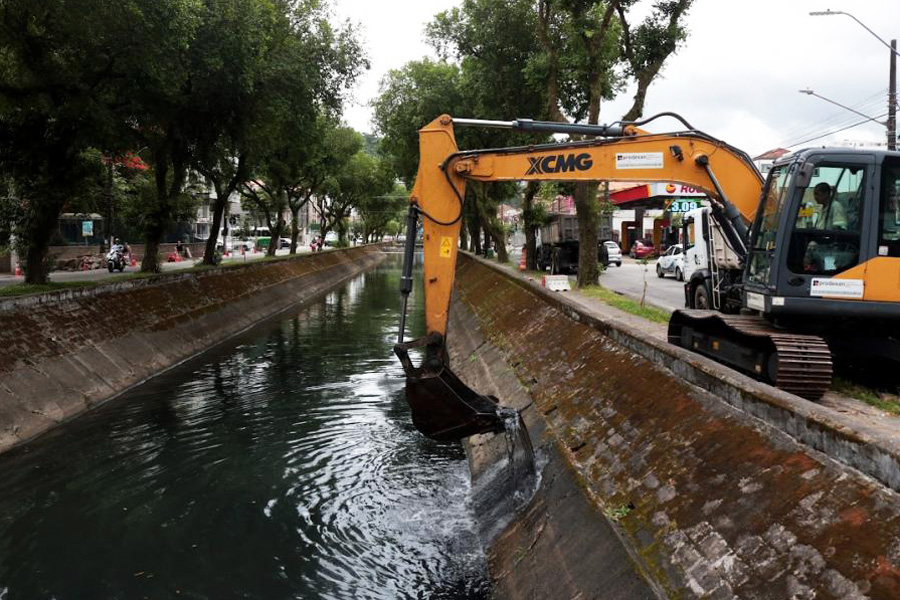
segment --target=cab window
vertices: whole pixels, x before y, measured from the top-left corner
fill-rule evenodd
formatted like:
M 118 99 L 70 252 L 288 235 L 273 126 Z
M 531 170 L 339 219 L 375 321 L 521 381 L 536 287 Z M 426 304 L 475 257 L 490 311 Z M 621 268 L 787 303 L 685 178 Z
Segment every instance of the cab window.
M 761 215 L 755 237 L 754 250 L 752 254 L 749 270 L 750 280 L 757 283 L 768 284 L 771 276 L 772 259 L 775 248 L 780 219 L 785 205 L 789 196 L 788 182 L 794 169 L 794 163 L 772 168 L 769 175 L 768 184 L 765 190 L 759 211 Z
M 694 236 L 695 232 L 693 227 L 694 221 L 693 217 L 685 220 L 683 226 L 683 235 L 684 247 L 685 251 L 686 251 L 694 247 L 695 243 Z
M 894 158 L 886 158 L 882 172 L 881 189 L 879 208 L 879 229 L 880 233 L 877 252 L 878 256 L 885 256 L 896 257 L 900 256 L 900 159 Z
M 787 265 L 792 272 L 813 275 L 835 275 L 858 264 L 859 257 L 865 173 L 865 167 L 858 165 L 820 165 L 815 170 L 809 186 L 803 190 L 802 198 L 795 213 L 789 248 Z

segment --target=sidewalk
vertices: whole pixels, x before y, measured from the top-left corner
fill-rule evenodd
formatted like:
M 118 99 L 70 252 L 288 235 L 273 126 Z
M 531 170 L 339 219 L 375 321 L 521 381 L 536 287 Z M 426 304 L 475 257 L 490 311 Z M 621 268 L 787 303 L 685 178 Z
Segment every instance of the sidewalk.
M 123 274 L 118 272 L 110 273 L 105 268 L 85 271 L 53 271 L 50 276 L 51 282 L 98 281 L 122 276 Z M 168 272 L 191 268 L 201 262 L 200 257 L 176 262 L 163 262 L 161 266 L 162 272 Z M 222 264 L 231 264 L 259 260 L 267 256 L 263 251 L 244 255 L 237 254 L 230 257 L 223 258 Z M 24 276 L 14 276 L 10 274 L 0 274 L 0 287 L 12 285 L 24 282 Z M 129 266 L 125 268 L 124 274 L 130 274 L 140 272 L 140 263 L 136 266 Z M 285 256 L 289 254 L 289 249 L 280 249 L 276 251 L 276 256 Z M 309 246 L 298 247 L 298 254 L 310 253 Z

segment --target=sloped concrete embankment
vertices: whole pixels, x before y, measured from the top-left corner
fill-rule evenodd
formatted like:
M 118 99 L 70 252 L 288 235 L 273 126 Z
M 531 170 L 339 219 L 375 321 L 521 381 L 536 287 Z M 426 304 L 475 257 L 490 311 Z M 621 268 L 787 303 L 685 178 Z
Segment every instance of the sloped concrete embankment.
M 841 422 L 826 410 L 730 372 L 708 361 L 581 312 L 573 303 L 469 257 L 461 257 L 449 340 L 453 366 L 470 385 L 521 409 L 533 440 L 547 458 L 539 492 L 492 544 L 488 557 L 497 598 L 835 598 L 900 598 L 900 498 L 895 490 L 897 453 L 889 440 L 881 440 Z M 502 436 L 474 438 L 468 448 L 475 484 L 507 450 Z
M 0 302 L 0 452 L 25 441 L 142 381 L 302 301 L 309 300 L 381 261 L 385 255 L 375 245 L 283 259 L 106 284 L 95 288 L 29 296 Z

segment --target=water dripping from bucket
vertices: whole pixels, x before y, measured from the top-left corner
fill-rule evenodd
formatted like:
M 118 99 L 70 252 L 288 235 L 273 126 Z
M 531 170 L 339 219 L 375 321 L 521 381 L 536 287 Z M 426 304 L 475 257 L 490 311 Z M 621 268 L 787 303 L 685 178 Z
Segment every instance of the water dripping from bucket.
M 518 411 L 510 408 L 499 407 L 498 414 L 504 422 L 504 434 L 498 434 L 497 442 L 501 444 L 505 442 L 505 454 L 502 450 L 504 446 L 499 446 L 496 461 L 473 482 L 472 497 L 480 527 L 482 540 L 488 545 L 513 520 L 515 516 L 532 498 L 539 484 L 536 458 L 527 429 Z
M 519 411 L 511 408 L 502 407 L 497 411 L 504 422 L 504 430 L 507 448 L 507 475 L 509 483 L 509 489 L 517 496 L 517 500 L 529 498 L 533 492 L 536 474 L 534 450 L 526 427 Z

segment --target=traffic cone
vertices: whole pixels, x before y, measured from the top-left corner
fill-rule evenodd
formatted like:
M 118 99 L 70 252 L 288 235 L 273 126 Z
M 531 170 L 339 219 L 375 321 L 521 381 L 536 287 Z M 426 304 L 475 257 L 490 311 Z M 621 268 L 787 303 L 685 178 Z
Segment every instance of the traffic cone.
M 525 271 L 526 269 L 526 249 L 524 246 L 522 249 L 519 267 L 518 267 L 520 271 Z
M 131 254 L 130 259 L 130 266 L 135 267 L 133 266 L 137 266 L 137 261 L 135 255 Z
M 19 277 L 17 276 L 22 276 L 22 271 L 20 266 L 17 262 L 14 273 L 14 276 Z

